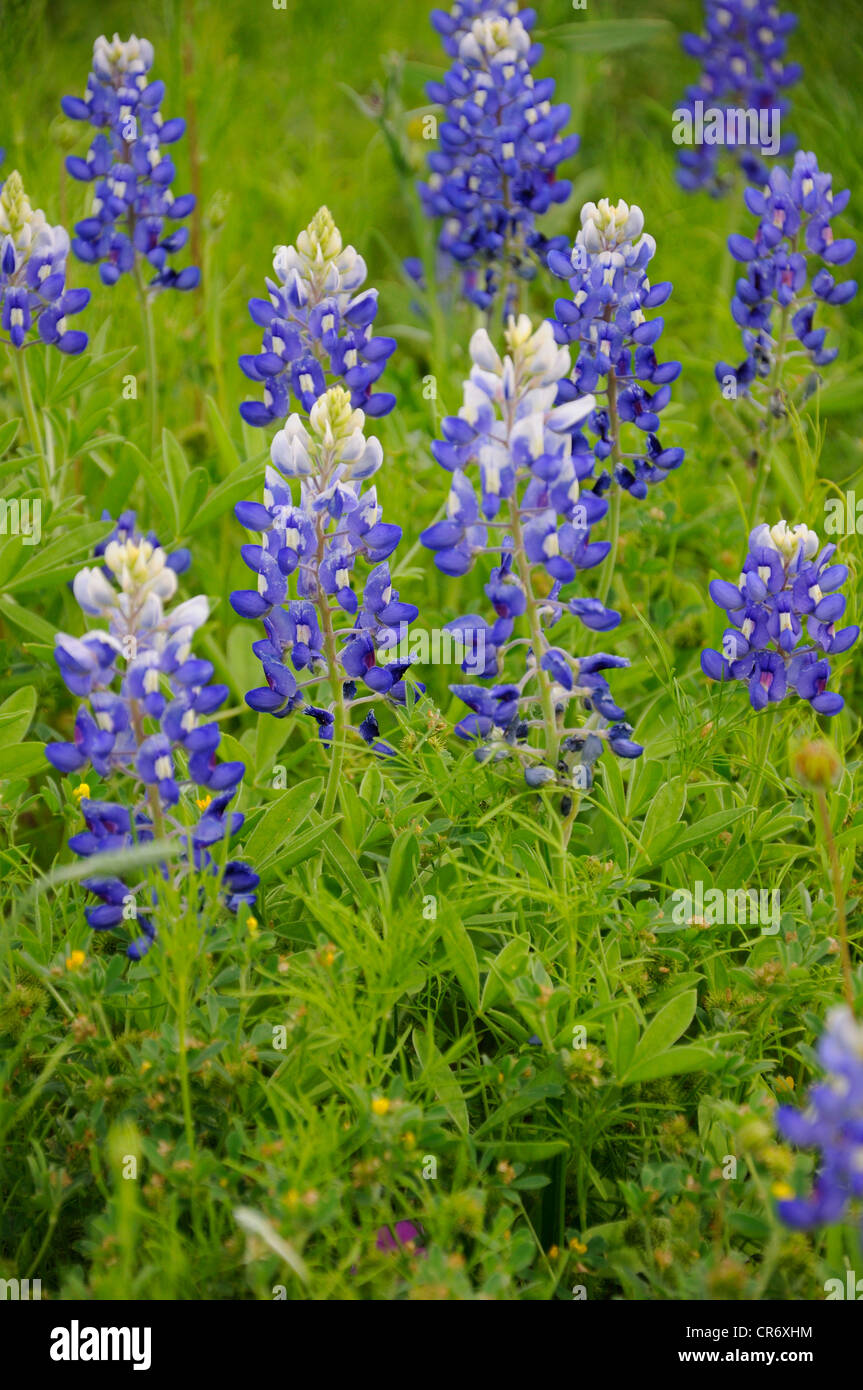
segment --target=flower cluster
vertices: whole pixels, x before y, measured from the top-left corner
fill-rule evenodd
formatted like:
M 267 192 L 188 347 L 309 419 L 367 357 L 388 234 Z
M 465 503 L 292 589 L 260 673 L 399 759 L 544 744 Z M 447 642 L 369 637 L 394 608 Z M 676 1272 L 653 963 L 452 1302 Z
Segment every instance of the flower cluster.
M 779 12 L 774 0 L 705 0 L 705 32 L 701 35 L 686 32 L 680 41 L 685 52 L 702 63 L 699 80 L 688 88 L 682 110 L 695 114 L 698 103 L 709 110 L 721 110 L 725 116 L 742 112 L 760 117 L 763 112 L 781 125 L 791 106 L 783 91 L 798 81 L 803 71 L 798 63 L 785 63 L 786 40 L 798 21 L 796 14 Z M 731 179 L 720 171 L 720 143 L 704 143 L 693 149 L 679 151 L 677 178 L 685 191 L 705 189 L 718 196 L 727 190 Z M 764 146 L 760 139 L 750 143 L 737 142 L 732 148 L 745 178 L 752 183 L 764 184 L 768 172 L 761 156 Z M 788 154 L 796 147 L 796 137 L 787 134 L 779 140 L 776 154 Z
M 632 758 L 640 753 L 621 709 L 614 703 L 602 670 L 629 662 L 604 653 L 577 659 L 549 640 L 548 631 L 565 615 L 577 616 L 586 627 L 603 632 L 619 623 L 620 615 L 593 598 L 562 597 L 562 590 L 580 570 L 598 565 L 609 554 L 609 543 L 592 541 L 590 527 L 606 514 L 608 503 L 594 492 L 580 490 L 580 481 L 592 468 L 591 454 L 574 452 L 573 437 L 595 403 L 591 396 L 558 404 L 560 383 L 571 367 L 568 349 L 557 346 L 548 321 L 535 329 L 525 315 L 510 319 L 505 332 L 506 355 L 501 359 L 484 328 L 474 334 L 469 347 L 473 364 L 459 415 L 443 420 L 444 439 L 432 445 L 437 461 L 453 475 L 446 516 L 421 535 L 443 573 L 461 575 L 471 568 L 478 554 L 501 552 L 484 590 L 496 615 L 493 624 L 473 613 L 446 625 L 470 653 L 462 668 L 498 685 L 459 685 L 451 688 L 471 711 L 455 728 L 460 737 L 482 739 L 481 758 L 514 752 L 524 763 L 526 781 L 533 787 L 569 775 L 583 787 L 590 784 L 590 768 L 605 743 L 618 755 Z M 516 680 L 503 681 L 505 658 L 516 647 L 524 647 L 524 669 Z M 569 710 L 587 710 L 588 720 L 572 725 L 566 717 Z M 519 618 L 526 618 L 531 637 L 512 637 Z M 466 470 L 478 466 L 479 495 Z M 530 739 L 541 728 L 541 747 Z M 488 543 L 493 531 L 500 533 L 496 545 Z
M 638 499 L 646 497 L 649 484 L 660 482 L 684 460 L 682 447 L 663 448 L 657 436 L 660 413 L 671 400 L 671 384 L 681 372 L 680 362 L 659 362 L 655 350 L 665 323 L 661 316 L 647 318 L 644 311 L 661 306 L 669 297 L 672 287 L 668 281 L 651 285 L 645 269 L 656 252 L 655 240 L 643 231 L 644 220 L 641 210 L 622 201 L 615 205 L 604 199 L 581 208 L 581 229 L 570 252 L 552 249 L 547 260 L 552 273 L 568 281 L 573 298 L 555 301 L 554 335 L 557 343 L 578 345 L 573 376 L 561 384 L 560 400 L 572 400 L 587 394 L 605 397 L 586 422 L 597 437 L 591 449 L 598 462 L 611 458 L 615 482 Z M 644 448 L 627 454 L 621 450 L 619 435 L 621 423 L 630 423 L 645 434 Z M 607 472 L 597 478 L 597 488 L 603 492 L 611 481 Z M 590 447 L 581 439 L 580 448 Z
M 321 207 L 306 229 L 299 234 L 296 246 L 280 246 L 275 249 L 274 266 L 276 280 L 267 279 L 268 299 L 251 299 L 248 307 L 253 321 L 264 329 L 261 353 L 240 356 L 239 365 L 249 379 L 264 386 L 264 402 L 246 401 L 240 407 L 241 416 L 252 426 L 264 426 L 283 419 L 290 413 L 291 392 L 299 408 L 307 413 L 329 385 L 341 384 L 350 392 L 351 404 L 369 416 L 380 417 L 390 412 L 396 403 L 394 395 L 374 389 L 396 345 L 395 339 L 372 334 L 378 306 L 376 288 L 362 288 L 367 274 L 365 262 L 352 246 L 346 247 L 327 207 Z
M 529 36 L 536 17 L 534 10 L 519 10 L 517 0 L 456 0 L 452 12 L 434 11 L 431 18 L 453 63 L 442 82 L 428 83 L 428 96 L 446 109 L 440 128 L 440 148 L 429 155 L 429 179 L 418 187 L 427 216 L 443 219 L 438 243 L 440 251 L 464 267 L 463 286 L 467 298 L 484 309 L 490 307 L 503 280 L 509 282 L 514 274 L 529 280 L 536 272 L 536 262 L 552 244 L 565 244 L 564 238 L 548 241 L 536 228 L 536 218 L 568 198 L 572 184 L 556 177 L 557 166 L 577 152 L 579 137 L 561 134 L 571 114 L 567 104 L 553 104 L 554 80 L 534 78 L 533 70 L 543 51 Z M 512 285 L 503 307 L 505 316 L 511 309 Z
M 101 902 L 85 912 L 91 928 L 106 931 L 132 919 L 142 932 L 126 949 L 131 958 L 140 959 L 153 944 L 156 900 L 145 882 L 130 886 L 117 877 L 98 875 L 98 855 L 169 836 L 180 840 L 182 856 L 177 879 L 219 872 L 209 848 L 238 831 L 244 816 L 228 809 L 245 771 L 242 762 L 217 762 L 220 728 L 211 717 L 228 696 L 227 686 L 212 683 L 213 664 L 191 654 L 192 637 L 208 616 L 208 600 L 201 595 L 167 609 L 177 589 L 177 576 L 189 565 L 188 551 L 167 555 L 154 538 L 139 535 L 133 513 L 124 513 L 97 554 L 104 564 L 83 569 L 74 579 L 73 592 L 84 614 L 108 622 L 79 638 L 60 632 L 56 638 L 55 658 L 67 687 L 80 699 L 72 742 L 47 744 L 46 757 L 61 773 L 84 772 L 89 766 L 100 780 L 130 779 L 130 793 L 117 800 L 91 799 L 88 785 L 77 788 L 86 829 L 70 838 L 69 846 L 79 857 L 94 858 L 94 875 L 81 882 Z M 229 860 L 221 871 L 221 890 L 230 911 L 254 903 L 258 876 L 244 863 Z M 167 880 L 168 864 L 159 867 Z
M 66 288 L 66 265 L 70 238 L 63 227 L 48 225 L 43 211 L 32 208 L 17 171 L 12 171 L 0 189 L 0 326 L 7 335 L 7 344 L 19 349 L 38 339 L 68 354 L 80 353 L 88 343 L 87 333 L 67 328 L 67 319 L 84 308 L 90 299 L 90 290 Z
M 735 233 L 728 239 L 732 257 L 746 265 L 746 275 L 738 280 L 731 313 L 741 329 L 746 356 L 738 368 L 719 361 L 714 370 L 723 389 L 732 382 L 735 393 L 749 394 L 753 384 L 772 378 L 776 365 L 782 365 L 787 324 L 815 367 L 827 365 L 836 357 L 838 350 L 824 348 L 826 329 L 813 327 L 817 301 L 838 306 L 850 301 L 858 290 L 855 280 L 837 283 L 828 266 L 844 265 L 855 255 L 856 243 L 850 238 L 835 238 L 830 221 L 848 205 L 849 190 L 833 195 L 831 174 L 820 172 L 814 153 L 798 152 L 791 175 L 779 167 L 773 170 L 763 190 L 748 188 L 745 193 L 746 206 L 760 221 L 753 239 Z M 782 313 L 779 338 L 774 334 L 773 315 L 777 305 Z M 823 262 L 810 280 L 809 255 Z M 775 413 L 784 414 L 781 400 L 770 403 Z
M 241 617 L 262 619 L 267 636 L 252 647 L 262 664 L 267 684 L 246 694 L 250 708 L 283 716 L 299 709 L 316 720 L 321 740 L 331 742 L 338 733 L 335 716 L 382 696 L 397 704 L 405 704 L 407 659 L 401 659 L 409 625 L 417 616 L 417 608 L 400 600 L 392 585 L 388 561 L 401 537 L 401 527 L 384 522 L 374 487 L 363 486 L 382 464 L 382 448 L 376 437 L 365 438 L 363 410 L 355 409 L 344 386 L 332 386 L 314 403 L 307 421 L 294 413 L 273 439 L 263 502 L 239 502 L 236 517 L 249 530 L 261 533 L 261 543 L 243 546 L 243 560 L 257 576 L 257 588 L 233 592 L 230 602 Z M 372 708 L 357 729 L 362 738 L 381 752 L 392 751 L 377 742 L 378 725 Z M 331 705 L 314 704 L 311 690 L 326 681 L 335 695 Z M 359 558 L 369 565 L 360 594 L 354 571 Z
M 778 1214 L 787 1225 L 799 1229 L 833 1224 L 842 1219 L 850 1202 L 863 1196 L 863 1030 L 847 1006 L 833 1009 L 828 1017 L 827 1026 L 818 1044 L 818 1056 L 827 1074 L 826 1080 L 810 1087 L 807 1110 L 782 1105 L 777 1113 L 777 1123 L 782 1136 L 799 1147 L 820 1150 L 820 1161 L 812 1192 L 806 1197 L 788 1197 L 778 1202 Z
M 181 138 L 186 128 L 183 118 L 164 119 L 160 111 L 165 89 L 163 81 L 149 79 L 154 54 L 150 43 L 133 35 L 124 43 L 116 33 L 110 43 L 103 35 L 94 42 L 93 63 L 84 98 L 65 96 L 60 105 L 69 119 L 89 122 L 97 131 L 86 158 L 71 155 L 66 158 L 67 171 L 77 180 L 95 183 L 91 214 L 77 224 L 72 248 L 82 262 L 97 264 L 104 284 L 114 285 L 123 273 L 134 273 L 139 257 L 156 272 L 149 288 L 193 289 L 200 282 L 200 269 L 191 265 L 178 272 L 168 265 L 168 257 L 182 249 L 189 234 L 184 226 L 167 232 L 165 222 L 177 222 L 190 215 L 195 203 L 194 195 L 174 196 L 171 189 L 176 169 L 165 148 Z
M 783 699 L 790 688 L 810 703 L 816 712 L 829 716 L 837 714 L 845 705 L 842 696 L 826 689 L 831 670 L 827 655 L 846 652 L 860 635 L 858 625 L 835 629 L 846 608 L 846 599 L 839 591 L 849 574 L 846 565 L 832 563 L 836 547 L 830 544 L 820 549 L 817 535 L 803 525 L 789 527 L 783 519 L 772 527 L 762 523 L 752 531 L 739 585 L 723 580 L 712 580 L 709 591 L 715 604 L 728 613 L 730 625 L 723 634 L 722 653 L 707 648 L 701 655 L 703 673 L 713 680 L 739 679 L 748 681 L 750 702 L 757 711 Z

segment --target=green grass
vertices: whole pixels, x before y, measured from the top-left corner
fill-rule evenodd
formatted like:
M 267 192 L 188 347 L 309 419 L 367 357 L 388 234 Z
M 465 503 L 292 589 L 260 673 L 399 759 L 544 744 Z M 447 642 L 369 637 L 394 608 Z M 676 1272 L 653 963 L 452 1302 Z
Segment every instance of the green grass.
M 255 625 L 236 620 L 226 595 L 247 583 L 233 501 L 259 493 L 266 439 L 238 419 L 245 384 L 235 358 L 258 344 L 245 301 L 261 293 L 272 255 L 326 202 L 381 290 L 380 327 L 400 340 L 387 380 L 400 404 L 377 428 L 386 454 L 379 486 L 388 518 L 404 526 L 397 581 L 429 629 L 477 606 L 479 574 L 447 580 L 415 541 L 443 504 L 447 482 L 428 450 L 441 415 L 456 410 L 474 317 L 455 294 L 418 306 L 399 265 L 425 237 L 411 185 L 423 166 L 423 83 L 444 61 L 421 2 L 237 7 L 221 2 L 147 6 L 5 5 L 0 144 L 51 221 L 82 216 L 87 191 L 60 176 L 63 154 L 86 138 L 57 119 L 61 94 L 83 90 L 95 30 L 145 33 L 154 43 L 166 114 L 194 114 L 199 161 L 202 291 L 156 300 L 160 443 L 150 454 L 145 336 L 130 279 L 111 292 L 76 262 L 71 277 L 95 292 L 84 317 L 92 348 L 79 363 L 28 353 L 37 409 L 47 409 L 56 454 L 50 504 L 25 422 L 10 439 L 3 427 L 22 412 L 11 362 L 0 355 L 0 494 L 43 498 L 42 545 L 0 539 L 0 890 L 6 914 L 0 957 L 0 1277 L 42 1277 L 44 1297 L 123 1299 L 417 1298 L 592 1299 L 815 1298 L 862 1255 L 852 1223 L 809 1236 L 788 1233 L 774 1215 L 773 1183 L 807 1184 L 812 1160 L 775 1142 L 772 1110 L 818 1075 L 813 1049 L 828 1009 L 841 998 L 836 897 L 812 796 L 794 779 L 788 749 L 819 726 L 803 701 L 756 718 L 741 689 L 707 688 L 697 658 L 723 627 L 706 585 L 740 566 L 754 481 L 750 436 L 718 397 L 712 363 L 741 354 L 727 306 L 732 272 L 724 238 L 751 225 L 742 207 L 681 194 L 675 182 L 670 112 L 694 72 L 676 36 L 699 22 L 699 4 L 670 0 L 650 16 L 636 0 L 573 9 L 565 0 L 540 3 L 546 59 L 582 137 L 572 202 L 552 215 L 551 230 L 574 233 L 580 203 L 605 194 L 639 204 L 658 243 L 655 276 L 674 280 L 662 350 L 685 364 L 663 434 L 687 447 L 685 466 L 642 505 L 624 497 L 621 555 L 612 591 L 624 622 L 607 640 L 632 660 L 613 687 L 647 751 L 631 766 L 606 757 L 562 858 L 556 798 L 529 792 L 511 770 L 478 765 L 450 731 L 459 709 L 443 667 L 424 672 L 430 695 L 385 730 L 399 754 L 384 766 L 351 749 L 332 826 L 320 816 L 327 755 L 300 721 L 255 718 L 242 699 L 256 679 Z M 166 899 L 159 948 L 132 966 L 114 935 L 89 932 L 65 840 L 81 822 L 72 784 L 46 769 L 40 745 L 70 735 L 75 709 L 52 660 L 54 631 L 81 632 L 81 615 L 66 586 L 104 531 L 99 515 L 131 505 L 169 548 L 188 543 L 195 557 L 182 596 L 207 591 L 215 604 L 202 647 L 230 688 L 222 752 L 248 764 L 241 805 L 263 883 L 257 933 L 206 906 L 207 931 Z M 829 318 L 840 353 L 821 392 L 776 444 L 763 513 L 823 530 L 825 499 L 862 486 L 863 341 L 855 304 Z M 807 67 L 794 99 L 794 129 L 853 197 L 841 233 L 852 234 L 861 200 L 859 46 L 848 9 L 801 0 L 792 51 Z M 861 665 L 854 653 L 835 663 L 846 710 L 829 727 L 845 766 L 829 805 L 847 911 L 860 996 Z M 673 927 L 672 892 L 696 883 L 781 891 L 781 929 Z M 572 41 L 589 24 L 651 21 L 637 44 L 587 51 Z M 376 1252 L 377 1229 L 407 1219 L 422 1227 L 425 1256 Z M 859 621 L 860 535 L 847 536 L 839 556 L 851 569 L 848 621 Z M 190 187 L 190 138 L 177 147 L 178 191 Z M 536 282 L 531 313 L 550 312 L 554 286 Z

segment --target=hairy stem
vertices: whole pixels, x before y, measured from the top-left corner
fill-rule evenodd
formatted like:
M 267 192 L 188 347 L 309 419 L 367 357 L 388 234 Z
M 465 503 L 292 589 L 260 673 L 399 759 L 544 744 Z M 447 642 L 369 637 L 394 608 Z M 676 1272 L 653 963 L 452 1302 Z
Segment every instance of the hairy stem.
M 151 457 L 155 456 L 158 444 L 158 376 L 156 346 L 151 297 L 148 292 L 144 283 L 139 259 L 136 255 L 134 274 L 144 330 L 148 381 L 149 444 Z
M 38 415 L 33 398 L 29 375 L 24 354 L 26 349 L 11 348 L 12 361 L 31 445 L 37 456 L 41 486 L 47 497 L 51 495 L 51 479 L 50 468 L 44 447 Z
M 816 797 L 832 879 L 839 928 L 840 948 L 840 955 L 843 977 L 843 991 L 847 1004 L 853 1013 L 855 1000 L 854 995 L 851 957 L 848 937 L 846 909 L 841 867 L 837 848 L 831 825 L 829 809 L 826 793 L 823 788 L 819 788 Z
M 544 640 L 532 584 L 530 566 L 524 547 L 517 497 L 511 496 L 508 503 L 513 538 L 515 566 L 526 597 L 527 613 L 533 645 L 534 656 L 542 709 L 548 761 L 555 770 L 558 757 L 559 738 L 553 700 L 551 680 L 548 674 L 540 665 L 544 644 Z
M 768 406 L 768 418 L 765 441 L 759 452 L 750 513 L 750 526 L 758 525 L 761 496 L 769 468 L 774 444 L 779 410 L 781 403 L 782 376 L 792 305 L 789 303 L 782 308 L 774 361 L 769 383 Z M 796 250 L 796 237 L 792 248 Z

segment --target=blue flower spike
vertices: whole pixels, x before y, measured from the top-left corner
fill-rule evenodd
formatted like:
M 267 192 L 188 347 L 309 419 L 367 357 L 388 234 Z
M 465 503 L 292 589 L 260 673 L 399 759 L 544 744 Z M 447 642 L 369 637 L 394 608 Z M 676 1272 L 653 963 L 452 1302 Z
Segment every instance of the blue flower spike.
M 593 541 L 590 528 L 605 515 L 609 505 L 587 481 L 594 462 L 579 430 L 597 405 L 592 395 L 570 398 L 564 390 L 572 366 L 568 347 L 557 344 L 548 320 L 535 328 L 527 316 L 511 317 L 504 333 L 505 355 L 499 355 L 486 329 L 478 329 L 469 343 L 472 366 L 459 415 L 443 419 L 443 438 L 432 446 L 435 457 L 452 478 L 446 518 L 428 527 L 421 537 L 443 574 L 463 575 L 488 553 L 500 557 L 484 587 L 494 615 L 491 622 L 473 612 L 446 625 L 467 652 L 462 666 L 472 681 L 450 687 L 469 711 L 456 725 L 457 735 L 476 742 L 478 760 L 519 759 L 529 787 L 552 785 L 583 791 L 592 786 L 594 762 L 605 748 L 626 759 L 641 755 L 623 710 L 613 701 L 604 670 L 628 665 L 626 659 L 602 653 L 576 658 L 551 633 L 562 618 L 575 617 L 595 632 L 617 625 L 621 616 L 598 600 L 565 593 L 579 571 L 598 566 L 609 554 L 609 543 Z
M 701 657 L 702 670 L 711 680 L 745 680 L 753 709 L 759 712 L 792 692 L 808 702 L 817 714 L 834 717 L 844 706 L 843 696 L 826 688 L 832 671 L 828 657 L 843 653 L 856 643 L 860 629 L 856 624 L 836 629 L 847 605 L 841 590 L 849 574 L 846 565 L 834 563 L 835 545 L 819 546 L 818 536 L 804 525 L 790 527 L 784 519 L 773 525 L 761 524 L 751 532 L 748 552 L 738 584 L 718 579 L 709 584 L 712 601 L 727 613 L 729 625 L 723 635 L 722 652 L 706 648 Z
M 247 865 L 231 860 L 220 870 L 209 849 L 241 828 L 243 815 L 229 810 L 245 771 L 243 762 L 216 760 L 221 731 L 212 716 L 228 698 L 228 687 L 212 683 L 213 664 L 192 654 L 192 639 L 208 617 L 208 600 L 201 595 L 172 606 L 179 576 L 189 565 L 188 551 L 164 552 L 156 537 L 140 535 L 133 512 L 126 512 L 96 554 L 103 564 L 82 569 L 74 578 L 73 593 L 85 615 L 101 622 L 80 637 L 57 633 L 55 658 L 67 687 L 81 699 L 71 743 L 48 743 L 45 757 L 63 775 L 92 772 L 110 786 L 113 801 L 91 798 L 88 784 L 76 789 L 86 828 L 69 839 L 74 854 L 93 860 L 93 872 L 81 885 L 101 901 L 84 913 L 93 930 L 109 930 L 133 920 L 141 934 L 126 948 L 129 958 L 140 959 L 155 941 L 158 903 L 146 881 L 129 882 L 99 873 L 98 855 L 165 838 L 179 840 L 182 853 L 170 861 L 174 883 L 202 874 L 219 876 L 222 901 L 230 912 L 253 908 L 258 877 Z M 188 888 L 190 898 L 200 894 L 200 880 Z
M 50 226 L 41 210 L 32 208 L 18 171 L 12 171 L 0 189 L 0 326 L 5 344 L 20 350 L 35 342 L 56 346 L 61 352 L 72 355 L 82 352 L 88 343 L 87 333 L 69 327 L 69 320 L 86 306 L 90 298 L 90 290 L 68 288 L 66 281 L 66 267 L 70 244 L 68 234 L 62 226 Z

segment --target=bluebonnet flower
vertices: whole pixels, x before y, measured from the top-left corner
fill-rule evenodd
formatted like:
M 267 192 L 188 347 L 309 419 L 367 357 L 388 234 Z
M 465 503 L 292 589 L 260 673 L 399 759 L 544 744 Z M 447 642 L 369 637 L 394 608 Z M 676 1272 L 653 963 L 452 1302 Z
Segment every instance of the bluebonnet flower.
M 18 172 L 13 170 L 0 189 L 0 328 L 6 336 L 2 341 L 19 349 L 39 340 L 69 354 L 78 354 L 88 345 L 87 333 L 67 327 L 67 320 L 86 306 L 90 298 L 90 290 L 68 288 L 66 284 L 66 265 L 70 239 L 63 227 L 48 225 L 43 211 L 32 209 Z
M 863 1197 L 863 1029 L 848 1006 L 832 1010 L 816 1050 L 827 1077 L 809 1088 L 807 1108 L 802 1111 L 790 1106 L 781 1106 L 777 1113 L 777 1125 L 782 1135 L 794 1145 L 819 1151 L 818 1167 L 812 1191 L 808 1196 L 784 1198 L 778 1202 L 778 1215 L 788 1225 L 797 1229 L 808 1229 L 840 1222 L 853 1200 Z
M 463 268 L 463 290 L 469 301 L 487 310 L 511 273 L 530 280 L 548 247 L 565 244 L 565 238 L 546 239 L 536 226 L 537 218 L 568 198 L 572 184 L 556 177 L 557 166 L 577 152 L 579 137 L 561 134 L 571 114 L 568 104 L 553 104 L 554 80 L 535 78 L 533 71 L 543 51 L 529 36 L 537 15 L 532 9 L 520 10 L 516 0 L 456 0 L 451 13 L 436 9 L 431 18 L 453 63 L 444 80 L 427 84 L 428 97 L 446 109 L 439 131 L 440 147 L 428 156 L 429 178 L 418 187 L 426 215 L 443 220 L 438 241 L 439 251 Z M 512 285 L 503 304 L 504 316 L 512 310 Z
M 664 304 L 672 290 L 670 282 L 650 283 L 646 270 L 655 253 L 656 243 L 643 229 L 642 211 L 621 201 L 615 206 L 605 199 L 596 204 L 588 202 L 581 210 L 581 228 L 571 251 L 551 250 L 547 260 L 552 273 L 568 281 L 573 298 L 556 300 L 553 324 L 556 342 L 575 345 L 577 354 L 573 374 L 561 383 L 559 401 L 569 401 L 588 394 L 605 396 L 588 417 L 587 425 L 596 438 L 591 445 L 581 435 L 574 446 L 585 461 L 591 452 L 598 463 L 611 458 L 614 481 L 636 498 L 645 498 L 649 485 L 662 481 L 683 462 L 684 449 L 664 446 L 659 441 L 660 414 L 671 400 L 671 383 L 681 374 L 680 362 L 659 362 L 655 350 L 665 323 L 661 316 L 648 318 L 645 312 Z M 628 422 L 644 433 L 644 448 L 626 454 L 620 447 L 620 425 Z M 603 492 L 612 480 L 605 471 L 597 477 L 597 489 Z
M 781 125 L 791 106 L 783 93 L 803 75 L 799 64 L 785 62 L 787 39 L 797 22 L 796 14 L 780 12 L 773 0 L 705 0 L 705 33 L 684 33 L 681 42 L 685 52 L 702 63 L 699 81 L 687 88 L 685 101 L 678 110 L 696 118 L 699 102 L 703 112 L 721 111 L 726 122 L 739 113 L 768 114 Z M 769 175 L 764 162 L 765 143 L 763 139 L 729 141 L 726 126 L 725 142 L 699 144 L 696 148 L 680 149 L 677 176 L 681 187 L 687 191 L 705 189 L 717 196 L 727 191 L 732 182 L 731 169 L 723 171 L 719 154 L 728 148 L 749 183 L 763 184 Z M 777 156 L 792 152 L 797 138 L 787 133 L 778 140 Z M 754 138 L 755 132 L 747 128 L 747 134 Z
M 187 244 L 187 227 L 167 228 L 166 224 L 179 222 L 190 214 L 196 202 L 193 195 L 174 196 L 171 188 L 176 170 L 167 148 L 181 138 L 186 128 L 182 118 L 164 119 L 160 110 L 165 91 L 164 82 L 149 78 L 154 56 L 152 44 L 133 35 L 125 42 L 115 34 L 112 42 L 101 36 L 94 42 L 93 63 L 84 98 L 65 95 L 60 105 L 68 118 L 89 123 L 97 131 L 86 158 L 70 154 L 65 165 L 72 178 L 95 185 L 91 214 L 77 224 L 72 248 L 81 261 L 97 265 L 104 284 L 114 285 L 124 273 L 132 273 L 144 261 L 155 273 L 148 288 L 188 290 L 198 286 L 201 271 L 192 265 L 177 272 L 167 260 Z
M 192 655 L 192 637 L 208 616 L 208 602 L 202 595 L 167 608 L 177 589 L 177 575 L 189 565 L 186 551 L 171 555 L 137 531 L 134 514 L 126 512 L 97 552 L 104 564 L 82 569 L 73 580 L 73 592 L 84 613 L 107 624 L 87 631 L 81 638 L 59 632 L 54 656 L 67 687 L 80 698 L 72 742 L 48 743 L 45 756 L 60 773 L 85 773 L 90 766 L 99 778 L 110 783 L 117 800 L 92 799 L 85 783 L 80 804 L 87 829 L 71 837 L 68 845 L 78 856 L 94 859 L 93 875 L 81 882 L 101 903 L 85 910 L 88 922 L 95 930 L 106 930 L 133 919 L 142 932 L 126 949 L 133 960 L 145 955 L 155 937 L 158 901 L 147 882 L 129 885 L 117 877 L 99 875 L 98 854 L 169 836 L 182 844 L 182 876 L 219 873 L 209 847 L 240 829 L 244 816 L 229 809 L 245 771 L 243 762 L 217 762 L 220 731 L 212 716 L 228 696 L 227 686 L 212 683 L 213 664 Z M 257 874 L 240 861 L 228 861 L 221 874 L 223 900 L 231 911 L 254 904 Z
M 830 221 L 847 206 L 850 192 L 832 193 L 832 175 L 820 171 L 814 153 L 798 152 L 790 176 L 783 168 L 774 168 L 764 189 L 747 188 L 744 198 L 748 210 L 760 220 L 754 238 L 733 234 L 728 243 L 733 258 L 745 265 L 745 275 L 738 280 L 731 308 L 734 319 L 741 329 L 746 357 L 736 368 L 723 361 L 716 364 L 715 375 L 725 391 L 751 397 L 753 385 L 774 384 L 775 368 L 783 366 L 788 326 L 814 367 L 826 366 L 837 356 L 838 348 L 825 348 L 826 329 L 813 326 L 816 304 L 844 305 L 856 295 L 857 285 L 853 280 L 837 283 L 830 267 L 846 264 L 855 255 L 856 245 L 851 238 L 835 238 Z M 780 382 L 776 382 L 779 398 L 769 402 L 772 415 L 785 414 Z M 774 314 L 778 309 L 781 315 L 778 333 L 774 326 Z M 823 263 L 813 272 L 810 256 Z
M 374 486 L 364 486 L 381 466 L 383 455 L 378 439 L 364 436 L 365 416 L 343 386 L 332 386 L 314 404 L 306 421 L 294 413 L 273 439 L 263 502 L 239 502 L 235 509 L 238 520 L 250 531 L 261 533 L 260 543 L 243 546 L 243 559 L 257 577 L 256 588 L 233 592 L 230 603 L 242 618 L 261 618 L 266 635 L 252 647 L 262 664 L 266 685 L 249 691 L 245 699 L 252 709 L 284 716 L 298 709 L 316 721 L 321 740 L 330 744 L 341 737 L 341 721 L 353 707 L 381 697 L 401 706 L 406 702 L 406 673 L 411 659 L 402 657 L 408 626 L 417 616 L 416 606 L 403 602 L 393 587 L 388 563 L 401 537 L 401 527 L 383 521 Z M 377 722 L 367 715 L 356 732 L 379 751 L 393 751 L 377 741 Z M 309 692 L 327 682 L 333 693 L 333 706 L 316 704 Z M 364 578 L 356 562 L 363 561 Z
M 421 534 L 443 573 L 466 574 L 480 554 L 500 553 L 485 588 L 495 619 L 490 623 L 479 614 L 468 614 L 446 625 L 468 651 L 462 669 L 493 685 L 460 684 L 450 688 L 470 711 L 455 727 L 461 737 L 480 740 L 479 758 L 518 756 L 529 786 L 570 779 L 583 790 L 592 784 L 592 766 L 605 745 L 626 758 L 641 754 L 623 711 L 614 703 L 603 671 L 629 664 L 625 659 L 603 653 L 577 658 L 551 640 L 550 631 L 566 615 L 576 616 L 585 626 L 604 632 L 621 618 L 598 600 L 564 596 L 563 591 L 581 569 L 590 569 L 606 558 L 610 544 L 591 540 L 591 526 L 605 515 L 608 505 L 602 497 L 579 486 L 593 464 L 590 455 L 574 452 L 580 425 L 596 406 L 592 395 L 560 403 L 560 386 L 571 366 L 568 348 L 555 345 L 551 324 L 544 321 L 536 330 L 526 315 L 510 319 L 505 332 L 506 355 L 501 359 L 484 328 L 474 334 L 469 347 L 473 364 L 459 415 L 443 420 L 443 439 L 432 446 L 436 459 L 453 476 L 446 517 Z M 520 650 L 524 658 L 522 670 L 505 675 L 505 667 Z M 513 636 L 520 620 L 531 636 Z M 479 472 L 476 485 L 467 474 L 471 467 Z
M 782 700 L 790 689 L 809 702 L 817 713 L 834 716 L 844 707 L 843 697 L 826 689 L 831 672 L 828 655 L 844 653 L 856 642 L 860 630 L 857 625 L 835 629 L 846 608 L 846 599 L 839 591 L 849 575 L 846 565 L 832 563 L 836 548 L 832 543 L 820 549 L 817 535 L 802 524 L 791 528 L 783 520 L 771 527 L 762 523 L 752 531 L 739 585 L 723 580 L 712 580 L 709 591 L 715 604 L 727 612 L 730 625 L 723 634 L 722 653 L 706 648 L 701 657 L 702 671 L 713 680 L 739 679 L 747 681 L 751 704 L 757 711 Z
M 330 385 L 341 384 L 349 391 L 352 406 L 375 418 L 388 414 L 396 404 L 393 394 L 374 389 L 397 343 L 392 338 L 374 335 L 373 328 L 378 306 L 378 290 L 363 287 L 367 272 L 365 263 L 352 246 L 346 247 L 327 207 L 321 207 L 307 228 L 298 235 L 296 246 L 277 246 L 274 261 L 275 279 L 267 279 L 268 298 L 248 301 L 251 317 L 264 331 L 261 352 L 240 357 L 239 365 L 249 379 L 264 386 L 264 402 L 246 401 L 240 407 L 241 416 L 252 426 L 264 426 L 283 419 L 291 412 L 291 397 L 306 414 Z

